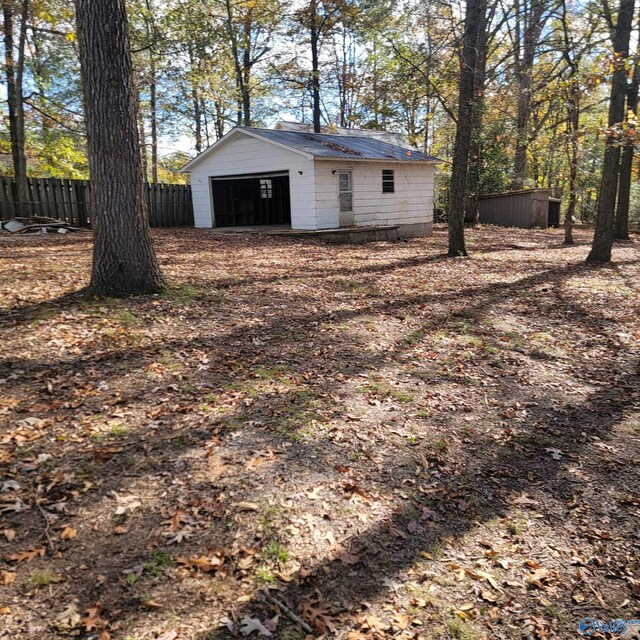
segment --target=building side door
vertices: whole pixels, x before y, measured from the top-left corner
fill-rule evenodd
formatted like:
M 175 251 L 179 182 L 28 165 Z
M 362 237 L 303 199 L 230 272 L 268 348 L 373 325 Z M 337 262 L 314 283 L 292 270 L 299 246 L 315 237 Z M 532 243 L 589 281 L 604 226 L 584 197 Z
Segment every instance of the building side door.
M 352 178 L 352 171 L 338 171 L 339 197 L 339 224 L 341 227 L 354 225 L 353 201 Z

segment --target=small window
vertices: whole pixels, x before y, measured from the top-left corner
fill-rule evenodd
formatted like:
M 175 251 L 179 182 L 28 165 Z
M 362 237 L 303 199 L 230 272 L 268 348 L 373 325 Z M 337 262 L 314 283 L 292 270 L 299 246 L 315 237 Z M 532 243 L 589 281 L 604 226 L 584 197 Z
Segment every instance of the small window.
M 270 199 L 273 197 L 272 180 L 270 179 L 260 179 L 260 197 L 263 199 Z
M 382 193 L 394 193 L 395 189 L 394 170 L 382 170 Z

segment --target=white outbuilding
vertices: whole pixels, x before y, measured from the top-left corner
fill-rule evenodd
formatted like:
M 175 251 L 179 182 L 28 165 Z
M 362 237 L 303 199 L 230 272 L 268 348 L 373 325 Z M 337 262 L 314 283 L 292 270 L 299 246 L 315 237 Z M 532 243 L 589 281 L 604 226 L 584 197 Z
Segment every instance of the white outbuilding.
M 196 228 L 285 225 L 297 230 L 315 230 L 390 225 L 397 225 L 400 238 L 431 234 L 433 221 L 435 165 L 440 161 L 417 150 L 364 135 L 339 135 L 298 131 L 236 127 L 186 165 L 182 170 L 190 173 Z

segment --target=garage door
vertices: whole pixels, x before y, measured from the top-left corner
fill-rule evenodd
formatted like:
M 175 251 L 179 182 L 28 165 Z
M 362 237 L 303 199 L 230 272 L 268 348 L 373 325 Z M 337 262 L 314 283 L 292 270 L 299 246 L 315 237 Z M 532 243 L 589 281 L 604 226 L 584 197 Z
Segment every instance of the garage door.
M 290 205 L 289 176 L 280 174 L 227 178 L 212 178 L 212 190 L 214 213 L 214 225 L 218 227 L 281 224 L 290 224 L 291 218 Z

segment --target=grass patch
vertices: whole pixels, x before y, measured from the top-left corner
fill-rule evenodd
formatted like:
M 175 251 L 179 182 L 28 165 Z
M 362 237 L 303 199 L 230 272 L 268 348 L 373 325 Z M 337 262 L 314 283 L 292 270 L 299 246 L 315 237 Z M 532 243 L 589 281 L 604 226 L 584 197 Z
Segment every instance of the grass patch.
M 276 581 L 276 577 L 274 573 L 267 566 L 261 565 L 256 570 L 254 576 L 255 580 L 260 584 L 265 584 L 272 583 Z
M 157 577 L 164 574 L 166 570 L 174 565 L 173 557 L 169 554 L 163 551 L 155 550 L 152 553 L 148 562 L 144 564 L 144 570 L 152 576 Z
M 30 575 L 28 580 L 28 584 L 33 588 L 39 588 L 47 586 L 57 581 L 58 580 L 57 576 L 50 570 L 47 569 L 43 570 L 34 570 Z
M 361 393 L 374 395 L 393 398 L 395 400 L 402 403 L 408 403 L 413 402 L 415 398 L 414 394 L 405 391 L 399 388 L 380 381 L 370 381 L 365 385 L 358 387 L 356 390 Z
M 208 292 L 196 285 L 190 284 L 184 284 L 182 285 L 170 287 L 165 291 L 164 296 L 177 304 L 183 305 L 194 301 L 206 299 Z
M 289 558 L 289 553 L 285 546 L 279 541 L 275 539 L 271 539 L 263 548 L 261 552 L 262 559 L 273 562 L 279 565 L 285 564 Z

